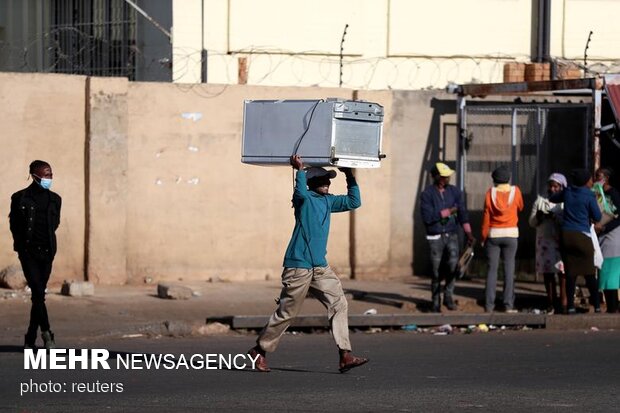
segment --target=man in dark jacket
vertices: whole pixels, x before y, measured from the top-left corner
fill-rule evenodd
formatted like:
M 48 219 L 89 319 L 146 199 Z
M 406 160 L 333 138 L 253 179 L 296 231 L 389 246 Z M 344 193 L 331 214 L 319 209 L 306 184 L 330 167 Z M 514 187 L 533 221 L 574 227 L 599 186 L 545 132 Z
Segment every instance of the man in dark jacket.
M 327 263 L 326 253 L 331 213 L 350 211 L 361 206 L 360 191 L 351 170 L 347 168 L 340 169 L 345 174 L 347 183 L 347 195 L 329 195 L 329 186 L 336 173 L 319 167 L 311 167 L 304 170 L 302 159 L 298 156 L 292 156 L 291 165 L 297 170 L 295 187 L 293 195 L 293 205 L 295 209 L 295 227 L 284 258 L 282 278 L 283 286 L 277 308 L 257 339 L 257 345 L 248 352 L 252 358 L 256 358 L 256 369 L 262 372 L 270 371 L 266 362 L 266 352 L 274 352 L 281 337 L 299 311 L 308 292 L 312 293 L 327 309 L 332 334 L 338 348 L 340 357 L 339 370 L 344 372 L 367 363 L 368 359 L 354 356 L 351 352 L 348 327 L 348 304 L 338 277 Z
M 35 160 L 30 165 L 29 171 L 33 181 L 30 186 L 13 194 L 11 198 L 10 221 L 10 228 L 14 241 L 14 249 L 18 254 L 27 283 L 31 290 L 31 298 L 32 304 L 30 316 L 30 323 L 25 338 L 25 348 L 35 348 L 36 335 L 39 326 L 45 349 L 55 348 L 54 336 L 50 328 L 45 299 L 45 292 L 52 268 L 52 264 L 57 248 L 55 232 L 60 223 L 61 197 L 50 190 L 53 176 L 51 166 L 45 161 Z
M 449 184 L 450 178 L 454 172 L 446 164 L 438 162 L 433 166 L 431 173 L 434 183 L 426 188 L 421 195 L 421 213 L 426 229 L 431 254 L 432 272 L 431 290 L 432 294 L 432 312 L 441 312 L 441 278 L 445 279 L 444 305 L 450 310 L 457 310 L 453 297 L 454 285 L 459 255 L 458 229 L 460 224 L 463 228 L 469 244 L 473 244 L 474 240 L 472 234 L 467 212 L 461 191 L 454 186 Z M 439 272 L 444 250 L 448 255 L 448 273 L 442 277 Z

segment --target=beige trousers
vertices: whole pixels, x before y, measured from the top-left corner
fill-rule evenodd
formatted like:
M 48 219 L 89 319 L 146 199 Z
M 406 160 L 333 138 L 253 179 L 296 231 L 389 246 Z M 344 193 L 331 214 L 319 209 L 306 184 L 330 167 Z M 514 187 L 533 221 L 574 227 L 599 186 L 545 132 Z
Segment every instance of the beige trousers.
M 282 336 L 300 310 L 309 290 L 327 309 L 331 332 L 337 346 L 341 350 L 351 351 L 348 327 L 348 305 L 339 279 L 330 267 L 316 267 L 312 269 L 296 268 L 285 268 L 282 275 L 282 281 L 283 287 L 281 293 L 278 307 L 259 335 L 257 342 L 262 349 L 269 352 L 275 351 Z

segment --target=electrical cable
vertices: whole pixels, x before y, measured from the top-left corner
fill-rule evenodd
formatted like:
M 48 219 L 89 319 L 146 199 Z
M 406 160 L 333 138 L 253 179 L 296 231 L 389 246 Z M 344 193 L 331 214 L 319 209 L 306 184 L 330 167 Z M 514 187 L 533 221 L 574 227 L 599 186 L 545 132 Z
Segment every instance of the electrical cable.
M 311 125 L 312 120 L 316 109 L 319 103 L 323 101 L 323 99 L 318 99 L 314 104 L 311 110 L 310 115 L 307 126 L 306 127 L 304 131 L 298 140 L 296 141 L 293 152 L 291 156 L 293 156 L 297 155 L 298 150 Z

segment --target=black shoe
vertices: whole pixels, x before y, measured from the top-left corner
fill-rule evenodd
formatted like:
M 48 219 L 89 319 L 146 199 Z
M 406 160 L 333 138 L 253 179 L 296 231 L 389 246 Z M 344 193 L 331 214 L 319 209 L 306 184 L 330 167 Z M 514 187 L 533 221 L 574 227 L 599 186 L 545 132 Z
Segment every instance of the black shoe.
M 441 308 L 439 304 L 433 304 L 431 308 L 431 312 L 434 313 L 441 313 Z
M 448 302 L 443 304 L 445 305 L 445 306 L 448 310 L 453 311 L 457 310 L 458 309 L 457 305 L 453 302 Z
M 24 349 L 36 349 L 36 334 L 34 335 L 27 334 L 25 335 L 24 344 Z

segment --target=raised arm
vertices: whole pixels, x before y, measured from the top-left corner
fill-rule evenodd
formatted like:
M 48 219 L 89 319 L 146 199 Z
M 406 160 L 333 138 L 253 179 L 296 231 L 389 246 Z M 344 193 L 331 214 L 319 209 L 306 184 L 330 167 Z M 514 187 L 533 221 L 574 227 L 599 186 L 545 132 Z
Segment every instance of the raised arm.
M 347 195 L 331 195 L 332 200 L 331 212 L 343 212 L 358 208 L 361 206 L 361 196 L 359 188 L 350 168 L 338 168 L 346 175 L 347 189 Z
M 303 200 L 308 196 L 307 181 L 306 173 L 304 170 L 304 165 L 302 160 L 299 155 L 295 155 L 291 157 L 290 162 L 293 168 L 297 170 L 296 175 L 295 182 L 295 186 L 293 196 L 293 202 L 295 203 Z

